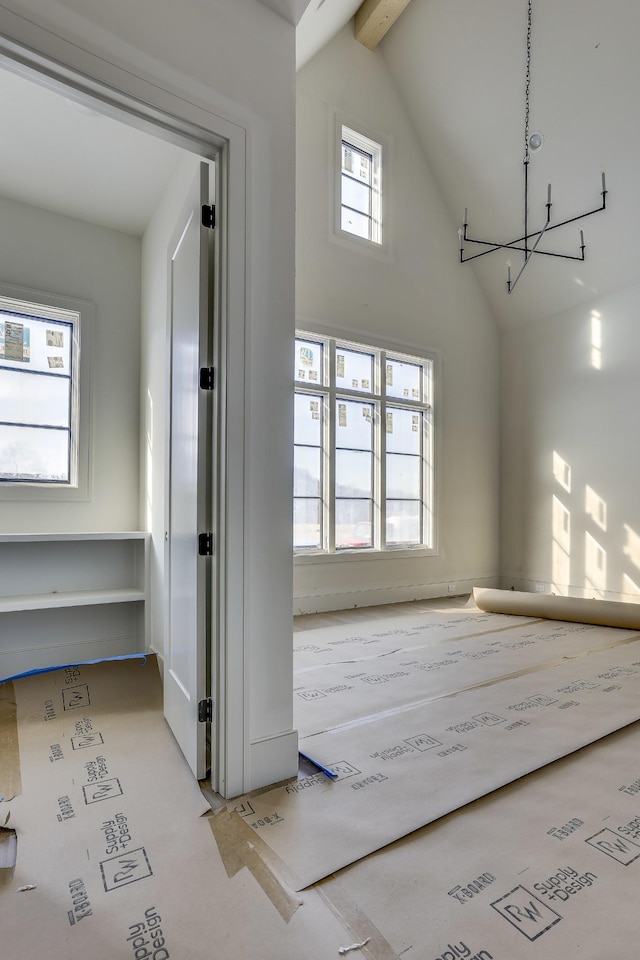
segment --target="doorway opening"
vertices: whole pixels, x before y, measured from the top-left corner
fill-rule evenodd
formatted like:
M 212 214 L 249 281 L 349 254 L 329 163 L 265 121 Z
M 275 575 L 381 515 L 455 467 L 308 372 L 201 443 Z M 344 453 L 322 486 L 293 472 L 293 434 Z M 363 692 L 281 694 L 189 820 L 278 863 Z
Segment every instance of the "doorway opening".
M 90 406 L 89 492 L 80 502 L 50 503 L 40 489 L 18 505 L 8 496 L 0 500 L 0 526 L 21 533 L 147 530 L 150 535 L 144 562 L 144 601 L 130 600 L 131 617 L 114 619 L 113 636 L 127 652 L 155 651 L 161 663 L 170 646 L 170 600 L 166 588 L 170 566 L 170 415 L 171 326 L 167 323 L 170 283 L 172 214 L 180 208 L 184 187 L 203 163 L 211 173 L 211 190 L 206 199 L 219 205 L 219 221 L 226 207 L 227 141 L 207 130 L 197 128 L 61 69 L 40 69 L 2 42 L 0 54 L 0 115 L 5 143 L 0 175 L 0 219 L 1 281 L 6 285 L 80 297 L 96 304 L 91 350 L 80 354 L 80 362 L 90 366 L 90 389 L 80 401 Z M 193 603 L 205 604 L 206 616 L 198 615 L 200 657 L 193 689 L 186 689 L 186 724 L 197 726 L 198 700 L 211 695 L 215 703 L 211 764 L 212 786 L 224 792 L 227 773 L 221 768 L 226 727 L 219 672 L 220 575 L 218 565 L 207 558 L 204 573 L 207 589 L 206 601 L 191 584 Z M 217 485 L 218 469 L 225 456 L 224 429 L 216 430 L 220 408 L 214 405 L 205 425 L 208 462 L 200 479 L 203 516 L 214 527 L 224 492 Z M 207 360 L 218 367 L 219 390 L 225 387 L 224 330 L 214 319 L 221 309 L 224 243 L 211 240 L 208 267 L 217 280 L 205 306 L 210 318 Z M 91 617 L 86 613 L 76 640 L 77 659 L 89 659 L 96 649 Z M 95 606 L 95 619 L 104 621 L 106 605 Z M 201 774 L 208 761 L 200 756 L 193 771 Z M 101 651 L 108 648 L 109 630 L 103 630 Z M 223 537 L 218 537 L 218 555 L 224 548 Z

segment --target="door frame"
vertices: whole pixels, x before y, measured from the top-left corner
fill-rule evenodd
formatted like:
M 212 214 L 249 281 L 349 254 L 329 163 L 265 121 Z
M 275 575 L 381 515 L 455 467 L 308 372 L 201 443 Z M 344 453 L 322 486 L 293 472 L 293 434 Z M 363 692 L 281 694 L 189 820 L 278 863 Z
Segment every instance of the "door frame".
M 245 790 L 248 703 L 245 676 L 246 626 L 245 622 L 244 501 L 245 450 L 243 442 L 228 443 L 228 437 L 243 438 L 245 433 L 246 244 L 246 197 L 247 191 L 246 128 L 100 57 L 1 6 L 0 11 L 0 66 L 114 118 L 123 119 L 146 133 L 171 142 L 195 154 L 216 160 L 217 264 L 216 288 L 220 338 L 218 453 L 217 553 L 216 622 L 211 624 L 211 634 L 218 639 L 211 657 L 217 659 L 216 711 L 217 770 L 211 772 L 215 788 L 225 797 L 237 796 Z M 233 538 L 227 534 L 232 524 Z

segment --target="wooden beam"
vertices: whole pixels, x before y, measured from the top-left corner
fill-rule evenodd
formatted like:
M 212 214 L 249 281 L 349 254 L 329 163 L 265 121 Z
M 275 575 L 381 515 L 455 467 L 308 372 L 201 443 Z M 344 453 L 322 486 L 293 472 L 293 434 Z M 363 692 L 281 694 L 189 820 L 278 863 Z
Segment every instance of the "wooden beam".
M 408 5 L 411 0 L 365 0 L 355 14 L 355 36 L 357 40 L 370 50 L 375 49 L 393 24 Z

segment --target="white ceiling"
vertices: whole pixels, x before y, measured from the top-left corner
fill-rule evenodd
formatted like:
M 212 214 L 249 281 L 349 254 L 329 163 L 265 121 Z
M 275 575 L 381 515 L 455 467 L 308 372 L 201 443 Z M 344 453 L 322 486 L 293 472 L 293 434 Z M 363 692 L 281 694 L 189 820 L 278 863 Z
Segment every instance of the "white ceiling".
M 310 0 L 307 7 L 298 24 L 296 32 L 296 61 L 298 70 L 327 44 L 349 21 L 355 14 L 363 0 Z
M 265 6 L 271 9 L 294 25 L 298 23 L 310 0 L 258 0 Z M 318 2 L 318 0 L 312 0 L 312 2 Z
M 13 73 L 0 69 L 0 127 L 3 145 L 0 154 L 0 192 L 8 197 L 135 235 L 141 235 L 167 182 L 184 152 L 179 148 L 105 116 L 91 112 L 56 93 Z

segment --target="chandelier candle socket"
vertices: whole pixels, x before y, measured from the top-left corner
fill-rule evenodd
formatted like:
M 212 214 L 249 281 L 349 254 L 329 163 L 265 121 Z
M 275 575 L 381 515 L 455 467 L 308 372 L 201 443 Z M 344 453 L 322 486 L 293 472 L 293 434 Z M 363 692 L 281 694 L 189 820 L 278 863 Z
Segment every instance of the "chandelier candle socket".
M 530 148 L 536 152 L 542 148 L 545 138 L 539 133 L 529 134 L 531 68 L 532 4 L 534 0 L 528 0 L 527 19 L 524 138 L 525 150 L 523 162 L 524 174 L 524 194 L 523 211 L 524 233 L 520 236 L 506 242 L 468 236 L 468 208 L 465 207 L 462 227 L 458 229 L 460 261 L 462 263 L 474 260 L 501 249 L 512 250 L 523 254 L 522 264 L 513 281 L 511 277 L 511 261 L 507 260 L 507 273 L 506 290 L 508 294 L 512 293 L 516 285 L 534 254 L 570 260 L 585 261 L 585 246 L 583 229 L 579 230 L 580 254 L 570 254 L 552 251 L 548 249 L 539 249 L 539 245 L 545 234 L 564 226 L 605 210 L 607 194 L 605 172 L 601 170 L 601 205 L 594 208 L 556 223 L 551 223 L 552 200 L 551 181 L 547 183 L 546 220 L 539 229 L 529 230 L 529 164 L 531 159 Z M 485 249 L 465 256 L 465 243 L 474 244 Z

